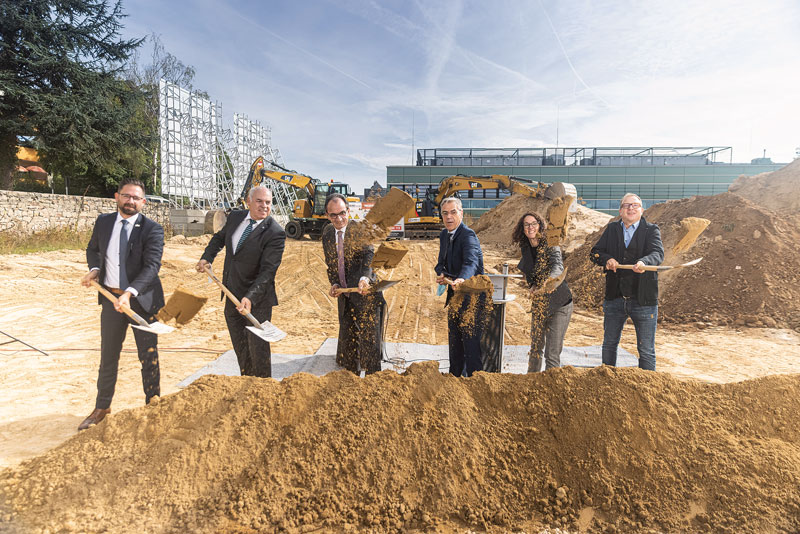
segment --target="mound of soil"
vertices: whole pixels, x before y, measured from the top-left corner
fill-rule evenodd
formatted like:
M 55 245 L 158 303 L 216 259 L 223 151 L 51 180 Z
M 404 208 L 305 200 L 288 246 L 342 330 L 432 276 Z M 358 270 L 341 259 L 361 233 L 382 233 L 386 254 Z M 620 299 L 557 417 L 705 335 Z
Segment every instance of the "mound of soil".
M 800 257 L 796 252 L 800 236 L 800 215 L 780 215 L 730 192 L 714 196 L 700 196 L 654 205 L 644 213 L 646 220 L 659 224 L 666 253 L 663 265 L 672 265 L 703 257 L 702 262 L 690 268 L 667 271 L 659 274 L 659 317 L 664 320 L 681 323 L 696 321 L 708 323 L 792 328 L 800 331 Z M 588 237 L 582 246 L 567 258 L 568 280 L 579 305 L 598 308 L 602 303 L 604 288 L 602 269 L 589 262 L 588 253 L 602 233 L 598 231 Z M 671 252 L 681 234 L 680 221 L 687 217 L 703 217 L 712 222 L 691 248 L 677 255 Z
M 248 377 L 205 376 L 187 389 L 151 405 L 113 415 L 54 450 L 0 476 L 1 518 L 10 532 L 341 532 L 355 528 L 379 532 L 501 526 L 506 529 L 552 526 L 619 532 L 797 532 L 800 522 L 800 375 L 775 376 L 728 385 L 678 381 L 666 374 L 603 367 L 591 370 L 566 368 L 530 375 L 479 374 L 467 380 L 440 374 L 435 362 L 413 365 L 403 376 L 387 370 L 362 380 L 345 371 L 318 378 L 302 373 L 279 382 Z
M 792 213 L 800 212 L 800 158 L 782 168 L 772 172 L 764 173 L 750 177 L 742 175 L 733 182 L 728 191 L 748 199 L 775 212 Z
M 511 195 L 492 209 L 482 215 L 476 223 L 471 226 L 478 236 L 481 243 L 498 246 L 502 248 L 517 249 L 517 257 L 519 253 L 518 247 L 513 243 L 512 236 L 514 229 L 520 218 L 526 213 L 533 212 L 545 217 L 542 199 L 526 197 L 522 195 Z M 563 251 L 570 252 L 582 244 L 587 234 L 591 233 L 604 226 L 611 217 L 600 212 L 578 205 L 576 211 L 570 213 L 566 239 L 561 245 Z

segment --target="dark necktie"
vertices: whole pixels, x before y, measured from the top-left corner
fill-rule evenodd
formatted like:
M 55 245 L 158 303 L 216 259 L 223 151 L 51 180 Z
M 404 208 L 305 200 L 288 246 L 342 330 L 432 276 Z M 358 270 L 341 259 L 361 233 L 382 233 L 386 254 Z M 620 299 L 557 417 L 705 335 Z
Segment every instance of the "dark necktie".
M 338 267 L 338 273 L 340 285 L 343 288 L 347 287 L 345 273 L 344 251 L 343 240 L 343 231 L 339 230 L 341 231 L 337 231 L 337 245 Z
M 119 236 L 119 288 L 125 290 L 129 285 L 129 283 L 126 270 L 128 241 L 127 227 L 128 221 L 124 219 L 121 222 L 122 224 Z
M 245 241 L 252 231 L 254 225 L 256 221 L 250 218 L 249 224 L 244 230 L 241 236 L 238 241 L 236 248 L 234 252 L 238 252 L 241 247 Z
M 447 272 L 451 274 L 454 271 L 452 262 L 453 248 L 454 232 L 449 234 L 449 239 L 447 248 L 446 253 L 446 258 L 445 265 Z

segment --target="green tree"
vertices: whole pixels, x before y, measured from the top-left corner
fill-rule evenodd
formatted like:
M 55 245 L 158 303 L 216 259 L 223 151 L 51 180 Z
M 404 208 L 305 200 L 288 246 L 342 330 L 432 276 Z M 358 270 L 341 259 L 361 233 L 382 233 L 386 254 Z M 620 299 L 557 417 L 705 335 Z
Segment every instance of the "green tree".
M 122 40 L 119 36 L 123 15 L 121 1 L 89 0 L 1 0 L 0 5 L 0 156 L 0 188 L 12 188 L 12 170 L 16 160 L 16 147 L 20 138 L 30 138 L 47 165 L 66 176 L 83 177 L 75 187 L 89 187 L 98 192 L 109 188 L 110 183 L 95 183 L 91 177 L 113 182 L 126 172 L 119 157 L 112 157 L 119 147 L 141 146 L 143 130 L 131 126 L 142 119 L 144 100 L 141 90 L 117 76 L 125 62 L 141 43 L 142 39 Z

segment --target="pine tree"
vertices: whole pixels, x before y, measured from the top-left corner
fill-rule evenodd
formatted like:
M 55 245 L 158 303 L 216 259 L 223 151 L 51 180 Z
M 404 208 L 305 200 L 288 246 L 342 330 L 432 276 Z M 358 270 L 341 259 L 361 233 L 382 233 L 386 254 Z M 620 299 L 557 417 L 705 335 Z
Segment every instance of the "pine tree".
M 140 142 L 141 128 L 131 127 L 143 107 L 141 90 L 117 76 L 128 58 L 141 43 L 142 39 L 122 40 L 119 35 L 124 15 L 119 0 L 112 4 L 104 0 L 0 0 L 0 188 L 11 189 L 17 146 L 20 138 L 30 138 L 46 163 L 64 174 L 95 166 L 113 181 L 122 171 L 109 155 L 123 147 Z M 87 184 L 104 190 L 110 184 Z

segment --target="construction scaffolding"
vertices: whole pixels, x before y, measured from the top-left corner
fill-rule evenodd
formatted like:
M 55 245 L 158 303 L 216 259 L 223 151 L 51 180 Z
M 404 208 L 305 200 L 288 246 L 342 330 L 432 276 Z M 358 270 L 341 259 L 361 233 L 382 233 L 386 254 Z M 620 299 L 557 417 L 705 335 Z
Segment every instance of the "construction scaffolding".
M 269 128 L 249 119 L 243 114 L 233 114 L 233 131 L 224 127 L 221 104 L 161 79 L 159 85 L 159 110 L 161 193 L 175 207 L 203 209 L 230 209 L 236 205 L 243 189 L 252 163 L 259 156 L 263 156 L 269 166 L 282 165 L 280 153 L 272 147 Z M 275 213 L 282 225 L 289 221 L 281 214 L 290 212 L 294 199 L 288 204 L 288 211 L 277 194 L 273 200 Z
M 263 126 L 257 121 L 253 121 L 243 114 L 234 114 L 234 150 L 231 156 L 234 168 L 236 190 L 242 192 L 251 168 L 259 157 L 263 158 L 259 168 L 253 170 L 257 173 L 264 165 L 269 170 L 283 171 L 283 164 L 279 151 L 271 145 L 271 132 L 269 127 Z M 271 179 L 263 183 L 273 191 L 273 208 L 272 215 L 283 227 L 289 222 L 294 202 L 298 198 L 297 194 L 298 190 L 283 183 Z

